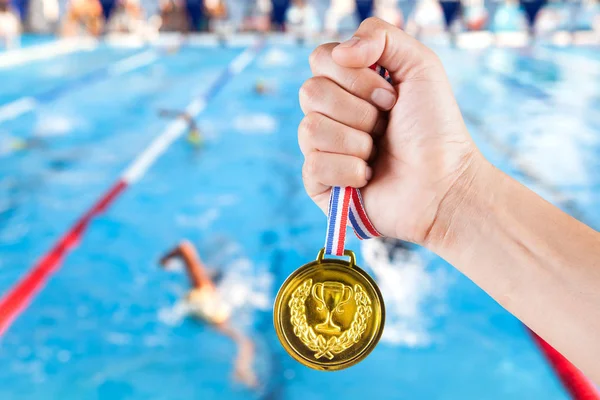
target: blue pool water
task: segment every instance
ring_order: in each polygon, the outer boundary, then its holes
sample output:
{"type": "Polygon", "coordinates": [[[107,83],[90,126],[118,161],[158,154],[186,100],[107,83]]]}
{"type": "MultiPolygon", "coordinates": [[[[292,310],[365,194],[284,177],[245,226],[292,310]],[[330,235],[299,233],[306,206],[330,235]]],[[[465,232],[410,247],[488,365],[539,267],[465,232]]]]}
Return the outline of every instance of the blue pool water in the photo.
{"type": "MultiPolygon", "coordinates": [[[[94,221],[84,238],[34,302],[3,337],[0,347],[0,399],[235,399],[239,398],[298,399],[362,398],[403,399],[564,399],[568,397],[521,325],[477,287],[436,256],[418,248],[407,265],[375,265],[369,255],[373,248],[351,237],[347,246],[356,250],[361,264],[381,282],[389,315],[382,342],[365,361],[347,370],[329,374],[310,370],[293,361],[279,345],[272,326],[271,303],[280,284],[296,268],[314,258],[323,241],[325,218],[304,194],[300,172],[302,160],[296,141],[296,128],[302,116],[297,100],[298,87],[311,74],[306,61],[310,48],[270,45],[217,95],[197,120],[207,140],[203,149],[195,150],[184,140],[175,142],[159,161],[106,212],[94,221]],[[257,353],[255,367],[262,384],[259,390],[248,390],[232,379],[233,344],[209,327],[179,317],[172,307],[188,288],[184,273],[168,273],[158,268],[157,258],[184,237],[196,243],[205,262],[223,274],[221,288],[235,308],[234,324],[255,340],[257,353]],[[260,97],[251,90],[258,79],[266,80],[274,93],[260,97]]],[[[0,290],[4,293],[115,180],[125,166],[170,123],[156,116],[158,108],[182,109],[195,97],[202,94],[219,73],[243,48],[186,47],[174,54],[161,52],[156,62],[131,72],[74,87],[30,113],[0,124],[0,290]],[[38,145],[29,151],[13,151],[7,142],[35,138],[38,145]]],[[[597,177],[600,123],[599,59],[590,50],[538,48],[531,51],[493,50],[466,53],[438,47],[472,134],[485,155],[501,168],[596,228],[600,227],[600,183],[597,177]]],[[[118,49],[102,45],[94,51],[79,52],[0,71],[3,81],[0,104],[65,86],[74,79],[147,49],[118,49]]]]}

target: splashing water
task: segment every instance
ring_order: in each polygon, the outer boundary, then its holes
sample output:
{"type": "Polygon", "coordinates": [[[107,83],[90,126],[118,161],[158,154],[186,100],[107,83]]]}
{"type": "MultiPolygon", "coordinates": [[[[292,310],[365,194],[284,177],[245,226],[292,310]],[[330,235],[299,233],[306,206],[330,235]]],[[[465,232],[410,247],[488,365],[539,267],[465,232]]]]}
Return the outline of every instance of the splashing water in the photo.
{"type": "Polygon", "coordinates": [[[392,250],[383,240],[367,240],[361,242],[362,253],[367,265],[374,273],[385,300],[386,310],[386,322],[382,340],[395,344],[411,347],[421,347],[429,345],[432,340],[430,331],[434,318],[439,315],[440,304],[432,304],[436,307],[431,307],[432,303],[441,302],[448,279],[441,270],[432,271],[426,270],[422,256],[417,252],[406,249],[392,250]],[[436,309],[437,315],[428,315],[427,310],[436,309]]]}
{"type": "Polygon", "coordinates": [[[42,137],[61,136],[72,132],[76,126],[76,122],[70,116],[62,115],[57,115],[49,113],[43,113],[38,119],[34,131],[36,135],[42,137]]]}
{"type": "MultiPolygon", "coordinates": [[[[266,266],[262,268],[258,267],[247,258],[241,255],[239,246],[229,242],[227,246],[220,247],[221,251],[216,260],[209,256],[212,265],[226,265],[222,268],[223,274],[217,282],[217,290],[219,294],[219,301],[236,316],[232,319],[237,327],[246,328],[252,325],[252,316],[254,311],[259,310],[264,311],[270,309],[272,302],[270,296],[273,279],[266,266]]],[[[194,314],[194,306],[183,299],[171,306],[160,309],[158,315],[158,319],[167,325],[175,326],[181,324],[185,318],[194,314]]],[[[169,270],[173,267],[181,267],[180,262],[169,266],[169,270]]]]}
{"type": "Polygon", "coordinates": [[[260,67],[267,68],[286,66],[290,66],[294,64],[294,57],[288,52],[282,51],[284,50],[274,48],[270,50],[259,60],[258,64],[260,67]]]}
{"type": "Polygon", "coordinates": [[[256,113],[258,114],[242,115],[235,118],[233,124],[236,130],[243,134],[272,134],[278,129],[278,123],[276,118],[271,115],[262,113],[256,113]]]}

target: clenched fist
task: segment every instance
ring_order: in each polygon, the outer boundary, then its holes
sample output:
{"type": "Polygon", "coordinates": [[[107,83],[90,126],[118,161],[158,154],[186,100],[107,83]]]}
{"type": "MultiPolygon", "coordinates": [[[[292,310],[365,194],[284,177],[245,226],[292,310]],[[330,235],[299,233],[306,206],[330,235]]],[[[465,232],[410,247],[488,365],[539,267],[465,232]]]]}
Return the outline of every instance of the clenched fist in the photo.
{"type": "Polygon", "coordinates": [[[305,115],[298,129],[300,147],[305,157],[303,177],[308,195],[326,213],[331,186],[349,186],[361,188],[367,212],[375,227],[384,235],[423,244],[427,242],[445,200],[459,182],[467,182],[469,173],[482,159],[467,131],[441,62],[431,50],[399,29],[375,18],[370,18],[361,24],[353,38],[341,44],[333,43],[320,46],[311,54],[310,63],[314,76],[304,83],[299,94],[301,107],[305,115]],[[374,64],[382,65],[389,71],[393,86],[368,67],[374,64]]]}

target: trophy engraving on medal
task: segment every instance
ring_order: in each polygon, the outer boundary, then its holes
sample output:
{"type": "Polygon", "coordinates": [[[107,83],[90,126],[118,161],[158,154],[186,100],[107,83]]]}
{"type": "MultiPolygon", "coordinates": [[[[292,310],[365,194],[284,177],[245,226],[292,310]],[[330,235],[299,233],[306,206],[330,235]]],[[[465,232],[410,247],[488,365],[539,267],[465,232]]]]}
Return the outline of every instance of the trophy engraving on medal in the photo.
{"type": "Polygon", "coordinates": [[[320,332],[328,334],[337,334],[341,332],[341,328],[332,321],[333,314],[337,312],[343,312],[343,305],[349,301],[353,294],[352,288],[339,282],[328,281],[314,284],[312,288],[312,295],[320,304],[316,311],[326,311],[326,318],[324,322],[315,326],[315,329],[320,332]]]}
{"type": "Polygon", "coordinates": [[[313,284],[312,279],[308,279],[294,291],[289,302],[291,313],[290,323],[294,328],[294,333],[314,354],[315,360],[324,357],[332,361],[336,354],[340,354],[351,347],[360,340],[366,328],[372,313],[371,301],[361,286],[357,284],[352,288],[338,282],[326,282],[313,284]],[[343,330],[332,321],[332,314],[340,311],[340,307],[347,303],[352,297],[356,303],[356,310],[348,329],[343,330]],[[318,324],[313,328],[307,321],[306,310],[306,301],[311,294],[320,304],[316,309],[327,309],[327,316],[325,322],[318,324]],[[329,337],[316,333],[315,330],[322,332],[329,337]],[[349,293],[345,298],[344,293],[349,293]]]}

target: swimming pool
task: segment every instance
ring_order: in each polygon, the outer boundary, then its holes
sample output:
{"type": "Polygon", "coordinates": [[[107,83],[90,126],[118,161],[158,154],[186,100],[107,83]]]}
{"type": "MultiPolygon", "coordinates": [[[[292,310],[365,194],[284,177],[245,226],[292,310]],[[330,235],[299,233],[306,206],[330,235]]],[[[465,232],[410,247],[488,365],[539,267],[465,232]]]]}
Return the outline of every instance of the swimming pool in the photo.
{"type": "MultiPolygon", "coordinates": [[[[327,398],[438,399],[564,399],[568,397],[520,323],[469,281],[437,257],[417,249],[403,267],[368,264],[373,246],[350,237],[348,247],[356,250],[363,265],[381,282],[389,315],[382,342],[365,361],[348,370],[329,374],[310,370],[293,361],[279,345],[272,326],[271,303],[280,284],[296,267],[314,258],[323,241],[325,218],[304,193],[300,173],[302,158],[296,144],[296,127],[302,116],[297,100],[298,87],[311,74],[306,61],[310,48],[270,44],[242,72],[227,83],[197,119],[207,141],[202,149],[194,149],[184,140],[176,141],[138,183],[130,187],[106,212],[93,221],[80,244],[64,261],[61,269],[3,337],[0,349],[0,397],[4,399],[109,399],[250,398],[323,399],[327,398]],[[257,352],[256,368],[263,386],[252,392],[230,379],[234,346],[212,329],[177,315],[172,306],[187,290],[186,276],[159,270],[156,259],[183,237],[196,243],[205,262],[223,273],[222,285],[235,309],[235,324],[256,340],[257,352]],[[257,96],[252,88],[259,78],[275,90],[267,96],[257,96]]],[[[40,100],[32,111],[0,123],[0,280],[0,290],[6,291],[114,181],[133,158],[172,123],[157,116],[158,108],[181,109],[206,91],[224,68],[245,49],[241,47],[184,46],[176,53],[157,48],[116,48],[101,43],[95,48],[0,70],[6,84],[0,95],[0,105],[30,96],[40,100]],[[123,73],[102,74],[109,66],[149,50],[157,55],[148,62],[123,73]],[[35,146],[26,152],[13,149],[9,142],[36,137],[35,146]]],[[[580,213],[579,217],[595,228],[600,228],[600,178],[596,177],[600,124],[598,75],[600,60],[589,50],[539,47],[529,52],[499,49],[465,53],[441,47],[436,49],[444,61],[473,137],[489,159],[557,204],[580,213]]]]}

